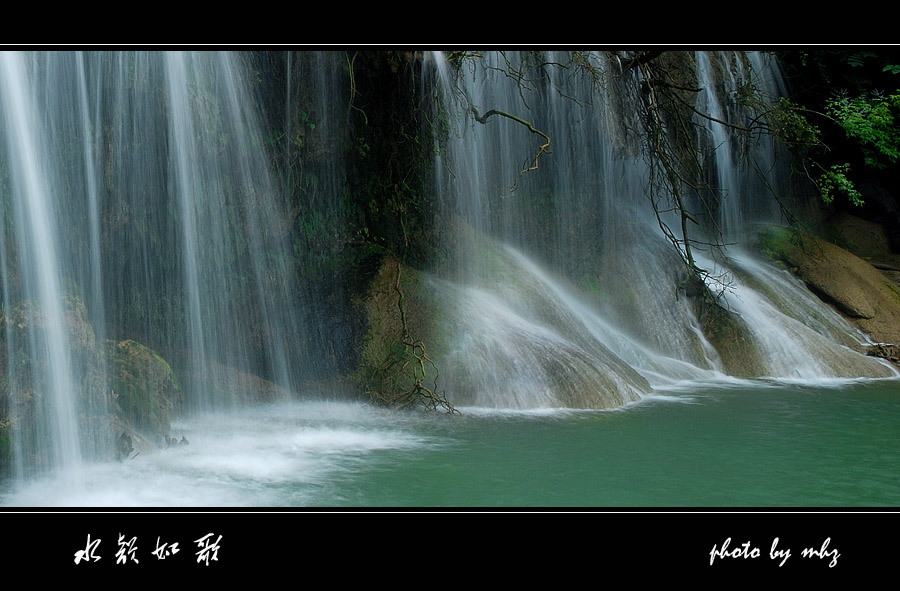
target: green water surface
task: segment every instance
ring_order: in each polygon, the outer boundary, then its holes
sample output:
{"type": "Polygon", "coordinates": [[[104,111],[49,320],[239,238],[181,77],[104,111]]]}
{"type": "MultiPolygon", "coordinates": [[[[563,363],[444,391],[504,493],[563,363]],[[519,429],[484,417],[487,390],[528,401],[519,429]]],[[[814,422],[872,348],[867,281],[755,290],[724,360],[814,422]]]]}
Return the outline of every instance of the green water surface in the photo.
{"type": "Polygon", "coordinates": [[[613,411],[541,410],[515,413],[462,407],[462,415],[393,411],[358,403],[304,401],[186,419],[172,424],[191,444],[144,454],[130,461],[86,466],[75,484],[55,475],[33,481],[0,483],[0,506],[160,507],[423,508],[695,508],[900,507],[900,381],[890,380],[815,386],[756,383],[692,386],[613,411]]]}
{"type": "Polygon", "coordinates": [[[699,388],[622,410],[541,415],[483,415],[436,418],[422,423],[441,443],[425,450],[401,453],[379,459],[335,491],[342,503],[367,506],[450,507],[799,507],[900,506],[900,382],[884,381],[831,387],[764,385],[751,387],[699,388]]]}

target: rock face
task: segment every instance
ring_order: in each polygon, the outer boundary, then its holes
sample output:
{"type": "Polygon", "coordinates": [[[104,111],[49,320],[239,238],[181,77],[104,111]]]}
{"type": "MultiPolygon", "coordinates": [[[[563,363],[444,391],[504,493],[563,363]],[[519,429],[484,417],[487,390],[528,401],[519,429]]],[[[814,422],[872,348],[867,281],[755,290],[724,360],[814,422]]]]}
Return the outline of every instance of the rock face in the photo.
{"type": "Polygon", "coordinates": [[[883,343],[900,343],[900,287],[865,260],[831,243],[796,230],[785,228],[770,228],[760,235],[760,247],[766,256],[787,266],[821,298],[833,306],[875,341],[883,343]]]}
{"type": "Polygon", "coordinates": [[[821,237],[862,258],[867,258],[891,252],[890,241],[888,235],[883,226],[876,222],[860,218],[845,212],[837,212],[822,223],[821,237]]]}

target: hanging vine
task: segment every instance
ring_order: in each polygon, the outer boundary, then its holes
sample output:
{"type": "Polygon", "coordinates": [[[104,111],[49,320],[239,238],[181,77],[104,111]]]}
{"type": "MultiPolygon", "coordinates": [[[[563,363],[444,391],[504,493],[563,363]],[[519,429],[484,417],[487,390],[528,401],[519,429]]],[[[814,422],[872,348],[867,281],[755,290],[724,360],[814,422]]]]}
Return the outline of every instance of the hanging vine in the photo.
{"type": "Polygon", "coordinates": [[[438,389],[439,371],[433,360],[429,357],[423,340],[411,338],[405,306],[405,296],[401,286],[402,264],[398,261],[393,289],[397,296],[397,306],[401,323],[401,337],[390,349],[381,364],[373,368],[368,380],[367,394],[372,398],[391,407],[402,408],[420,406],[428,410],[443,410],[451,414],[459,414],[459,412],[438,389]]]}

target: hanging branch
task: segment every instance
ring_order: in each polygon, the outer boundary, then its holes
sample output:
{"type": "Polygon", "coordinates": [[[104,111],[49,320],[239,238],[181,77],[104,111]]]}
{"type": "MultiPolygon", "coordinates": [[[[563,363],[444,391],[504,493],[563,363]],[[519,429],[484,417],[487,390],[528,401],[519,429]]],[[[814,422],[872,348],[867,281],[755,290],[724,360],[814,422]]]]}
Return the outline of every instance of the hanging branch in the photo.
{"type": "Polygon", "coordinates": [[[654,78],[645,63],[635,59],[628,68],[635,67],[639,68],[644,79],[643,89],[646,95],[644,100],[647,110],[651,153],[657,157],[665,172],[668,186],[680,217],[682,238],[678,239],[662,218],[662,212],[655,200],[652,200],[658,223],[665,236],[673,243],[691,272],[696,274],[699,270],[693,256],[688,229],[688,222],[697,223],[685,206],[681,190],[681,186],[686,180],[669,158],[668,147],[664,145],[664,128],[663,117],[660,111],[660,98],[657,92],[657,85],[649,82],[654,78]]]}
{"type": "MultiPolygon", "coordinates": [[[[650,199],[659,227],[666,238],[675,248],[685,265],[688,272],[687,277],[676,285],[676,298],[681,288],[690,293],[712,293],[707,289],[699,289],[703,285],[710,288],[713,283],[720,286],[713,299],[717,301],[728,288],[730,282],[724,276],[714,276],[710,271],[699,266],[696,261],[693,250],[694,244],[712,247],[715,251],[725,245],[719,238],[712,242],[704,241],[693,238],[691,225],[699,227],[701,223],[687,207],[685,190],[691,190],[697,194],[717,237],[722,237],[704,194],[713,189],[701,181],[702,165],[695,157],[690,165],[678,162],[677,157],[680,152],[668,136],[663,104],[679,105],[693,113],[699,113],[673,90],[696,93],[697,88],[670,84],[656,76],[648,59],[630,66],[638,69],[643,79],[641,85],[646,114],[649,155],[658,163],[650,169],[651,194],[650,199]],[[677,212],[680,224],[680,238],[669,226],[663,215],[669,212],[677,212]],[[659,194],[662,189],[670,203],[661,207],[659,194]],[[656,173],[656,165],[662,170],[661,190],[656,173]]],[[[672,112],[676,126],[675,133],[685,137],[692,136],[690,124],[683,115],[672,112]]]]}
{"type": "Polygon", "coordinates": [[[415,364],[413,370],[414,384],[403,396],[407,401],[400,406],[406,406],[415,402],[420,402],[432,411],[442,406],[450,414],[459,413],[437,390],[437,382],[439,375],[437,367],[427,354],[424,342],[420,339],[414,340],[410,338],[404,305],[404,295],[400,287],[402,265],[398,262],[396,279],[394,289],[398,295],[398,308],[400,313],[403,334],[402,341],[403,345],[409,349],[412,359],[403,363],[404,369],[413,359],[415,364]],[[433,389],[427,387],[423,384],[427,374],[427,365],[434,369],[433,389]]]}
{"type": "MultiPolygon", "coordinates": [[[[507,118],[523,126],[532,133],[541,136],[545,141],[541,144],[530,166],[526,163],[517,175],[512,187],[510,187],[510,194],[516,191],[520,177],[527,173],[538,169],[540,157],[549,151],[551,139],[547,134],[537,128],[531,123],[515,115],[495,109],[489,110],[480,116],[477,108],[463,91],[457,87],[457,91],[465,100],[476,121],[482,124],[486,124],[489,117],[496,115],[507,118]]],[[[504,51],[499,53],[505,63],[505,67],[488,67],[498,71],[515,81],[521,100],[527,109],[528,103],[524,94],[524,90],[534,90],[535,80],[526,78],[526,69],[514,67],[504,51]]],[[[451,56],[458,69],[463,58],[473,57],[482,58],[482,54],[454,52],[451,56]]],[[[560,65],[549,62],[542,62],[537,66],[538,70],[550,65],[560,65]]]]}
{"type": "Polygon", "coordinates": [[[362,114],[365,124],[368,125],[368,118],[365,112],[354,104],[354,99],[359,93],[356,87],[356,83],[354,71],[354,65],[358,52],[355,52],[352,57],[349,54],[345,54],[350,84],[350,92],[349,107],[352,109],[357,111],[362,114]]]}
{"type": "Polygon", "coordinates": [[[513,185],[510,189],[511,194],[516,190],[519,178],[524,174],[538,169],[539,160],[542,155],[549,152],[548,149],[552,140],[547,134],[536,128],[531,123],[511,114],[494,109],[488,111],[480,117],[477,110],[473,104],[470,109],[476,121],[482,124],[486,124],[488,118],[494,115],[498,115],[514,121],[526,127],[532,133],[543,137],[546,141],[540,146],[531,166],[520,170],[513,185]]]}

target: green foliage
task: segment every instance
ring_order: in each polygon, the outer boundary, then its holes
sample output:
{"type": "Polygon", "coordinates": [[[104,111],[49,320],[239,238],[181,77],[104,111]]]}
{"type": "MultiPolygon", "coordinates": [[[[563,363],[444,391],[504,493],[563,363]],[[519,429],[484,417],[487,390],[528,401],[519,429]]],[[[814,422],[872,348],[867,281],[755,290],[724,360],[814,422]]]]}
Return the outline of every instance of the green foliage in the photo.
{"type": "Polygon", "coordinates": [[[828,112],[846,132],[847,137],[856,141],[863,153],[866,165],[876,169],[884,169],[887,165],[896,163],[900,155],[900,129],[897,125],[897,112],[900,107],[900,91],[888,96],[860,96],[853,98],[841,97],[829,100],[827,104],[828,112]]]}
{"type": "MultiPolygon", "coordinates": [[[[782,98],[779,105],[770,116],[770,123],[774,132],[780,140],[788,145],[797,152],[814,152],[821,144],[821,130],[809,121],[803,108],[786,98],[782,98]]],[[[833,164],[826,168],[818,162],[814,164],[824,170],[814,181],[822,201],[829,204],[833,203],[836,195],[845,195],[853,205],[863,206],[864,202],[861,195],[850,178],[850,163],[833,164]]],[[[858,133],[866,133],[868,138],[878,135],[862,128],[866,126],[860,123],[858,133]]]]}
{"type": "Polygon", "coordinates": [[[781,52],[780,56],[796,96],[803,96],[806,108],[794,109],[799,126],[785,126],[795,131],[787,137],[803,139],[803,119],[815,134],[815,141],[804,144],[801,153],[803,163],[810,176],[823,199],[830,203],[843,193],[854,205],[862,205],[862,200],[853,185],[864,175],[868,183],[894,184],[900,152],[900,93],[897,76],[900,72],[900,53],[892,48],[851,48],[847,50],[827,48],[821,50],[781,52]]]}
{"type": "Polygon", "coordinates": [[[773,109],[769,117],[771,127],[773,131],[780,140],[793,148],[810,149],[820,144],[821,130],[811,123],[804,114],[805,109],[787,98],[781,98],[778,107],[773,109]]]}
{"type": "Polygon", "coordinates": [[[854,183],[847,176],[850,166],[847,162],[840,165],[834,165],[820,175],[816,181],[820,196],[825,203],[832,203],[836,194],[845,194],[854,205],[859,206],[864,205],[861,194],[855,189],[854,183]]]}
{"type": "Polygon", "coordinates": [[[304,126],[308,128],[311,132],[316,130],[316,125],[311,118],[310,114],[305,111],[301,110],[299,114],[300,119],[304,126]]]}
{"type": "Polygon", "coordinates": [[[848,66],[855,67],[855,68],[864,67],[869,59],[877,57],[877,54],[873,52],[864,50],[848,54],[844,59],[848,66]]]}

